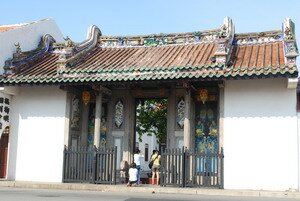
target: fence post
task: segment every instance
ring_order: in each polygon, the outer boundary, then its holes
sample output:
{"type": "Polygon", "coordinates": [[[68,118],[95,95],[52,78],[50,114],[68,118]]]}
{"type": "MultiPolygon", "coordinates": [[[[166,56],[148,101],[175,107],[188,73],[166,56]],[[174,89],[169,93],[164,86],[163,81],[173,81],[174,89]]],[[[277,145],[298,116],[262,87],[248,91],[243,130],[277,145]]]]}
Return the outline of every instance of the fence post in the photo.
{"type": "Polygon", "coordinates": [[[96,177],[97,173],[96,175],[97,167],[97,151],[98,151],[96,147],[94,145],[93,150],[93,157],[92,170],[92,174],[93,176],[92,183],[96,184],[95,183],[96,177]]]}
{"type": "Polygon", "coordinates": [[[117,177],[116,179],[117,171],[117,146],[115,146],[114,151],[114,168],[113,166],[114,170],[114,179],[113,179],[115,186],[116,184],[117,177]]]}
{"type": "Polygon", "coordinates": [[[186,185],[186,149],[183,145],[182,150],[182,187],[185,187],[186,185]]]}
{"type": "Polygon", "coordinates": [[[63,152],[63,172],[62,176],[63,176],[62,180],[63,184],[65,182],[66,174],[66,151],[67,147],[65,144],[63,152]]]}
{"type": "Polygon", "coordinates": [[[223,147],[221,147],[221,152],[219,158],[220,156],[221,164],[220,180],[221,179],[220,185],[220,189],[224,189],[224,154],[223,147]]]}
{"type": "MultiPolygon", "coordinates": [[[[160,186],[165,186],[165,176],[164,174],[165,170],[164,172],[165,166],[165,159],[164,154],[166,151],[166,149],[164,149],[163,151],[162,149],[161,156],[160,163],[161,161],[160,171],[160,179],[159,183],[160,181],[160,186]]],[[[151,180],[153,183],[152,179],[151,180]]]]}

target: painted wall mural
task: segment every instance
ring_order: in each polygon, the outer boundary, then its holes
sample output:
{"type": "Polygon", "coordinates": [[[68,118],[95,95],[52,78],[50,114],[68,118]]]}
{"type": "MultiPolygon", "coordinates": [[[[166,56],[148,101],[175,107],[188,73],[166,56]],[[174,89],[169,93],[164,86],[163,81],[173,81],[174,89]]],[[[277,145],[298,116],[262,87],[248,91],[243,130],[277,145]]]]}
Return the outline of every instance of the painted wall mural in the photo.
{"type": "MultiPolygon", "coordinates": [[[[209,101],[204,103],[201,101],[195,103],[196,108],[195,140],[195,146],[197,153],[203,154],[210,153],[219,153],[218,146],[219,148],[218,141],[218,128],[217,124],[218,120],[217,101],[209,101]]],[[[217,172],[217,166],[214,164],[217,164],[217,158],[206,158],[198,157],[197,160],[197,170],[201,172],[217,172]]]]}
{"type": "Polygon", "coordinates": [[[203,104],[202,102],[197,102],[196,105],[196,115],[195,136],[195,149],[196,147],[198,153],[217,153],[218,151],[218,131],[217,122],[218,118],[217,111],[217,102],[207,102],[203,104]]]}
{"type": "Polygon", "coordinates": [[[93,115],[92,114],[89,118],[88,123],[88,127],[87,142],[87,146],[89,147],[93,146],[94,142],[94,131],[95,119],[93,115]]]}
{"type": "Polygon", "coordinates": [[[100,145],[101,147],[105,147],[107,142],[107,128],[106,117],[102,117],[101,120],[100,136],[100,145]]]}
{"type": "MultiPolygon", "coordinates": [[[[105,103],[103,103],[101,111],[102,111],[101,117],[100,134],[100,147],[102,147],[106,146],[107,140],[107,104],[105,103]]],[[[95,105],[94,103],[90,105],[89,117],[88,124],[87,144],[87,146],[91,147],[92,146],[94,145],[94,138],[95,120],[95,105]]]]}

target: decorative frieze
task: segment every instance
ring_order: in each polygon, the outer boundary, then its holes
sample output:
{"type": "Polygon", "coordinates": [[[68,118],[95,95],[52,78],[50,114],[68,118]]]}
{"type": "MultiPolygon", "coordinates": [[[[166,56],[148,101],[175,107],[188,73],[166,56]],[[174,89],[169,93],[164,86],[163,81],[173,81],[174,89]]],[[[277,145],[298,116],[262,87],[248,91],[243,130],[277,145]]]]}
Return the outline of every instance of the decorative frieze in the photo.
{"type": "Polygon", "coordinates": [[[243,34],[236,34],[236,35],[233,41],[233,45],[240,45],[238,46],[245,45],[257,44],[274,42],[282,41],[283,35],[281,31],[273,31],[269,32],[262,32],[243,34]]]}
{"type": "Polygon", "coordinates": [[[203,43],[214,42],[219,39],[219,37],[221,30],[217,29],[217,30],[206,31],[202,32],[193,32],[178,34],[156,34],[145,36],[129,36],[131,37],[123,36],[125,37],[117,36],[113,37],[109,36],[101,36],[98,44],[102,47],[152,47],[166,45],[188,44],[199,43],[203,43]]]}

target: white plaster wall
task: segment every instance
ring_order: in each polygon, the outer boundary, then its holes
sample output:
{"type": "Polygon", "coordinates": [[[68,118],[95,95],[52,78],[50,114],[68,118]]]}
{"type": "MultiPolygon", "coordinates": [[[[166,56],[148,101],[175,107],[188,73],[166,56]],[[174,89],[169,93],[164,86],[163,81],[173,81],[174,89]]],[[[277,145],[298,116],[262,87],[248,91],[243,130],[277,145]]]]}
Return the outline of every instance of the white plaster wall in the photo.
{"type": "Polygon", "coordinates": [[[141,159],[141,167],[143,171],[150,171],[150,167],[149,169],[148,165],[150,161],[153,150],[158,150],[159,146],[158,142],[157,144],[156,136],[147,136],[145,133],[142,137],[142,142],[139,142],[138,137],[138,133],[136,133],[137,138],[136,142],[139,143],[139,148],[141,152],[141,154],[145,156],[145,148],[145,144],[148,144],[148,161],[145,161],[145,157],[141,159]]]}
{"type": "Polygon", "coordinates": [[[56,86],[49,87],[45,86],[32,86],[30,87],[20,87],[19,94],[12,97],[11,122],[9,165],[8,179],[23,181],[62,182],[63,157],[64,139],[64,129],[66,102],[66,92],[62,91],[56,86]]]}
{"type": "Polygon", "coordinates": [[[253,189],[278,190],[297,189],[298,184],[297,133],[296,98],[296,89],[286,89],[286,79],[266,79],[262,80],[234,80],[225,82],[224,101],[224,169],[224,185],[226,189],[253,189]]]}
{"type": "Polygon", "coordinates": [[[16,48],[14,44],[19,42],[21,47],[22,51],[29,51],[37,48],[42,36],[46,34],[50,34],[58,42],[63,42],[63,36],[60,30],[53,19],[45,19],[17,27],[13,29],[7,30],[9,31],[0,32],[0,74],[2,74],[4,70],[3,69],[4,64],[7,59],[12,58],[14,52],[15,52],[16,48]]]}
{"type": "Polygon", "coordinates": [[[298,191],[300,191],[300,113],[298,110],[297,113],[297,142],[298,146],[297,144],[298,150],[298,191]]]}

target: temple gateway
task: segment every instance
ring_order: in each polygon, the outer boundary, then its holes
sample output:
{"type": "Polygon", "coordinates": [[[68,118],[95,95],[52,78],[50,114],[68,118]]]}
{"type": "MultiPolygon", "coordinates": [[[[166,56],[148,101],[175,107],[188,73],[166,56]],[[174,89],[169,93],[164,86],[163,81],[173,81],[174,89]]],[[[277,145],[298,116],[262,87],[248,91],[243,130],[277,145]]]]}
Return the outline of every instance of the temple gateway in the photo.
{"type": "Polygon", "coordinates": [[[1,125],[1,135],[10,137],[1,143],[8,145],[7,162],[2,168],[7,171],[2,177],[9,180],[24,181],[113,183],[121,182],[120,173],[123,162],[131,163],[133,159],[133,152],[138,147],[144,155],[144,165],[148,163],[152,150],[157,149],[162,153],[161,185],[190,186],[204,187],[209,186],[230,189],[253,189],[278,190],[299,189],[299,144],[296,105],[296,92],[298,71],[296,65],[297,49],[294,23],[289,19],[285,19],[281,30],[236,34],[231,18],[225,18],[223,25],[216,29],[183,33],[128,36],[104,36],[96,25],[89,28],[87,40],[77,44],[67,37],[64,43],[57,43],[51,35],[44,35],[38,47],[34,50],[27,52],[22,51],[22,45],[16,41],[16,50],[10,59],[6,61],[0,81],[2,92],[0,99],[1,125]],[[161,108],[157,101],[164,100],[166,111],[166,119],[165,132],[160,140],[154,135],[138,140],[138,109],[148,100],[153,100],[156,111],[161,108]]]}

